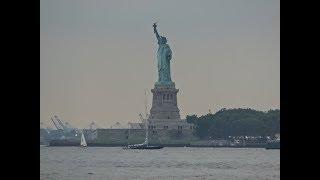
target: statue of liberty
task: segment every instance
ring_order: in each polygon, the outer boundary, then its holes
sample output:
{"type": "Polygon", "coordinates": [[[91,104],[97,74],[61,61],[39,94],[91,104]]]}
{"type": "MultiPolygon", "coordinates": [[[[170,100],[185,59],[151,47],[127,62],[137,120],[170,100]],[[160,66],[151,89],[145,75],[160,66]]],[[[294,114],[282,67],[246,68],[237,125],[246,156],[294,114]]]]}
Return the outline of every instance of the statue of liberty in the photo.
{"type": "Polygon", "coordinates": [[[158,80],[156,83],[156,84],[161,85],[170,85],[174,83],[171,81],[170,66],[170,61],[172,57],[172,52],[168,44],[167,45],[167,41],[166,37],[160,36],[156,28],[157,26],[155,22],[153,25],[154,32],[158,41],[159,47],[157,53],[158,73],[158,80]]]}

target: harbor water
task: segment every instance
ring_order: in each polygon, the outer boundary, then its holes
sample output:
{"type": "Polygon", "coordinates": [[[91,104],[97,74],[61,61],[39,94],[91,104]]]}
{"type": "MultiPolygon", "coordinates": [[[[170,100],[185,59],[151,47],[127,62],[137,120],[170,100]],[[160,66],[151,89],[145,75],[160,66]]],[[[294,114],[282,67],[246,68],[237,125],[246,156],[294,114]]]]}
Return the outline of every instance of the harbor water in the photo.
{"type": "Polygon", "coordinates": [[[46,147],[40,146],[40,179],[45,180],[127,180],[131,179],[144,180],[156,180],[160,179],[185,180],[192,179],[196,180],[200,179],[207,180],[229,180],[233,179],[242,180],[267,180],[280,179],[280,150],[267,150],[263,148],[202,148],[180,147],[168,147],[158,150],[124,150],[120,147],[88,147],[84,148],[78,147],[46,147]]]}

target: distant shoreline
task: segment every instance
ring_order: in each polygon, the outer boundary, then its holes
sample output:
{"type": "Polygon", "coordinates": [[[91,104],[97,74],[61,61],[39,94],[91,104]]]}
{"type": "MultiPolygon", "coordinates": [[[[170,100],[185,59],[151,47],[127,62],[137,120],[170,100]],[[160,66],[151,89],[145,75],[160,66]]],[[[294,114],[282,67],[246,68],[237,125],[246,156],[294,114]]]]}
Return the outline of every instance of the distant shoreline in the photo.
{"type": "MultiPolygon", "coordinates": [[[[208,148],[265,148],[266,146],[266,144],[249,145],[235,146],[226,146],[228,145],[223,146],[207,145],[199,145],[181,144],[149,144],[152,145],[160,145],[166,147],[185,147],[208,148]]],[[[122,147],[128,145],[126,144],[90,144],[89,142],[88,147],[122,147]]],[[[47,145],[51,147],[56,147],[61,146],[59,147],[68,146],[72,146],[76,147],[80,145],[78,144],[73,144],[75,143],[69,144],[65,144],[60,143],[62,144],[53,144],[47,145]]]]}

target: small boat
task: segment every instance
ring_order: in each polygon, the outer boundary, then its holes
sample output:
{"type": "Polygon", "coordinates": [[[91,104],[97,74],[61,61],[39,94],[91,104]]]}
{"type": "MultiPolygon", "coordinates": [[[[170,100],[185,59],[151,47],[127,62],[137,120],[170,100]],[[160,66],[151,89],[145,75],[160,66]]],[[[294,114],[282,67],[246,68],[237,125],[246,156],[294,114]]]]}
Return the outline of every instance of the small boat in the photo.
{"type": "Polygon", "coordinates": [[[130,145],[123,147],[123,149],[161,149],[164,147],[162,146],[153,146],[143,143],[142,144],[138,144],[130,145]]]}
{"type": "Polygon", "coordinates": [[[86,147],[87,145],[84,135],[84,133],[82,132],[80,146],[82,147],[86,147]]]}
{"type": "Polygon", "coordinates": [[[148,128],[147,121],[148,121],[146,118],[145,122],[146,121],[145,125],[146,129],[145,127],[146,131],[145,129],[146,132],[145,137],[145,142],[141,143],[143,144],[138,144],[128,145],[122,148],[125,149],[161,149],[164,147],[162,146],[156,146],[152,145],[154,146],[149,145],[148,133],[148,129],[146,128],[148,128]]]}
{"type": "Polygon", "coordinates": [[[123,147],[123,149],[161,149],[164,147],[162,146],[149,145],[148,142],[148,138],[146,135],[146,139],[144,143],[140,144],[126,145],[128,146],[123,147]]]}

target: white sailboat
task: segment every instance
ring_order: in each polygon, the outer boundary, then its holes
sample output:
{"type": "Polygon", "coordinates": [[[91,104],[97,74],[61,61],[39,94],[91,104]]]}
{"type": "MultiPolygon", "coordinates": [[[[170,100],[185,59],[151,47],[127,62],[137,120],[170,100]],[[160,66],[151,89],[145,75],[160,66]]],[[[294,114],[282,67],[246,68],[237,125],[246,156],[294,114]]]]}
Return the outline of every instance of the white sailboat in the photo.
{"type": "Polygon", "coordinates": [[[80,146],[82,147],[86,147],[87,145],[84,135],[83,131],[82,131],[80,146]]]}

